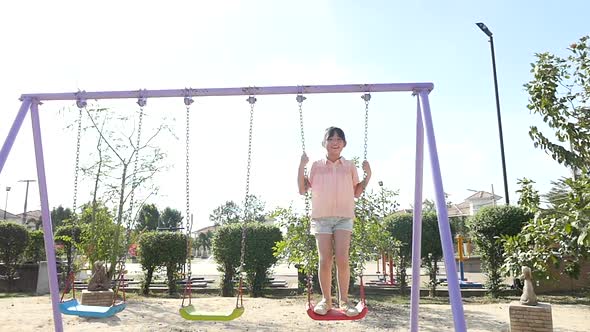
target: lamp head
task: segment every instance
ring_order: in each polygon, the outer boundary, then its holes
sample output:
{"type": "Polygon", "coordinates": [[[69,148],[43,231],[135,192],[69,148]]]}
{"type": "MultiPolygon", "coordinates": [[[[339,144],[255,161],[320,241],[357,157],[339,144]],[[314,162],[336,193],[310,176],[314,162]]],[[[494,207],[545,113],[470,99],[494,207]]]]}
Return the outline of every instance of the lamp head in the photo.
{"type": "Polygon", "coordinates": [[[480,22],[476,23],[476,24],[487,36],[491,38],[493,34],[492,33],[484,23],[480,22]]]}

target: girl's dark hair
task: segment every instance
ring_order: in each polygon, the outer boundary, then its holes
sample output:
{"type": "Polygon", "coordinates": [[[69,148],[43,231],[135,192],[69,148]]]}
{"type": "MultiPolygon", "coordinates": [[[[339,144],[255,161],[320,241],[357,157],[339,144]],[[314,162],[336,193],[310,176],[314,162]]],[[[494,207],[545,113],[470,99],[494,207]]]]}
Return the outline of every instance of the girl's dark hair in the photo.
{"type": "Polygon", "coordinates": [[[330,127],[326,129],[326,130],[322,144],[322,146],[326,147],[326,143],[328,139],[336,134],[339,137],[343,140],[346,145],[346,139],[343,130],[337,127],[330,127]]]}

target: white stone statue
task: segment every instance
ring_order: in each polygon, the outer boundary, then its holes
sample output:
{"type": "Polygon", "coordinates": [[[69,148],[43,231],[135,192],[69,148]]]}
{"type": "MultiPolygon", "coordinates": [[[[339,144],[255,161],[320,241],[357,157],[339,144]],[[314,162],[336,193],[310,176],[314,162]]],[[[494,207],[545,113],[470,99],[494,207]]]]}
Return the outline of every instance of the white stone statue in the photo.
{"type": "Polygon", "coordinates": [[[89,282],[88,289],[90,291],[103,291],[111,289],[111,283],[108,277],[106,269],[102,262],[96,261],[93,267],[92,275],[89,282]]]}
{"type": "Polygon", "coordinates": [[[523,293],[520,299],[520,303],[524,305],[535,306],[537,305],[537,297],[534,291],[531,268],[524,266],[522,268],[522,276],[519,278],[524,279],[523,293]]]}

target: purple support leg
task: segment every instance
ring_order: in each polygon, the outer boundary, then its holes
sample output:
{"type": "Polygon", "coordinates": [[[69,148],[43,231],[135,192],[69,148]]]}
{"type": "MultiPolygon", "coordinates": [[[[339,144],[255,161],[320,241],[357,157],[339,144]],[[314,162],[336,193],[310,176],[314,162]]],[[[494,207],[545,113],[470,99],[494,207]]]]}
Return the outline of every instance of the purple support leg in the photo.
{"type": "Polygon", "coordinates": [[[23,121],[29,109],[31,102],[29,98],[23,100],[19,111],[9,132],[0,152],[0,173],[1,173],[14,142],[19,131],[23,121]]]}
{"type": "Polygon", "coordinates": [[[454,255],[453,245],[446,205],[442,180],[432,119],[431,115],[427,90],[423,90],[419,92],[422,100],[424,124],[427,137],[432,170],[433,179],[435,190],[435,200],[438,218],[438,222],[441,239],[447,277],[448,287],[454,322],[455,331],[464,332],[466,328],[461,294],[458,281],[457,272],[454,255]]]}
{"type": "Polygon", "coordinates": [[[31,115],[36,161],[42,215],[44,236],[45,247],[48,264],[48,270],[49,284],[53,310],[54,326],[56,332],[63,332],[63,326],[61,314],[59,309],[60,297],[57,277],[56,260],[51,217],[49,209],[47,187],[44,163],[43,149],[42,144],[38,106],[38,102],[34,100],[31,106],[31,115]]]}
{"type": "Polygon", "coordinates": [[[411,298],[410,323],[410,332],[418,332],[418,318],[419,308],[420,286],[421,247],[422,219],[422,205],[423,183],[423,170],[424,148],[424,131],[420,105],[420,96],[416,93],[417,107],[416,139],[415,174],[415,193],[414,198],[412,250],[412,275],[411,298]]]}

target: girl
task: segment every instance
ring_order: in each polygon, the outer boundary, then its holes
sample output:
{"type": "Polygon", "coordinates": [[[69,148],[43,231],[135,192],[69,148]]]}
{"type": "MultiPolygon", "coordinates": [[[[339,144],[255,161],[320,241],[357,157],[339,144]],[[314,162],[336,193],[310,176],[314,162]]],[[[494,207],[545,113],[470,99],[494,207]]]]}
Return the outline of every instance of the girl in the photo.
{"type": "Polygon", "coordinates": [[[324,315],[332,308],[331,287],[332,256],[335,256],[339,291],[339,299],[340,309],[348,316],[355,316],[359,314],[358,309],[348,300],[348,292],[350,275],[349,256],[349,250],[353,225],[355,203],[354,199],[359,197],[367,185],[371,176],[370,164],[365,160],[362,165],[366,177],[359,182],[358,172],[353,162],[341,157],[341,153],[346,144],[345,135],[341,128],[331,127],[326,130],[322,144],[327,152],[326,158],[313,163],[310,171],[309,178],[305,178],[304,169],[309,160],[306,154],[302,155],[298,171],[298,184],[300,194],[305,194],[307,190],[311,188],[312,196],[311,233],[315,235],[319,256],[319,277],[323,298],[314,308],[314,312],[320,315],[324,315]]]}

